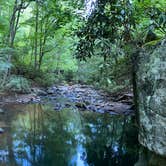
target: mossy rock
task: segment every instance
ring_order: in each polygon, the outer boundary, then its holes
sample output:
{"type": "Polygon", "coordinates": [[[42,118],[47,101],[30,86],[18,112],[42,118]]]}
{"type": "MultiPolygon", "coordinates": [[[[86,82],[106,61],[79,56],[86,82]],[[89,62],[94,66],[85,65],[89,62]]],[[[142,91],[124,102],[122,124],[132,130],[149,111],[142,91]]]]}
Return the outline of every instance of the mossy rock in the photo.
{"type": "Polygon", "coordinates": [[[153,49],[149,50],[145,50],[140,53],[138,59],[137,66],[138,64],[138,69],[136,75],[138,98],[138,105],[140,122],[139,135],[139,142],[150,150],[156,153],[161,155],[166,156],[166,102],[165,104],[166,98],[166,44],[163,40],[160,45],[156,45],[153,49]]]}

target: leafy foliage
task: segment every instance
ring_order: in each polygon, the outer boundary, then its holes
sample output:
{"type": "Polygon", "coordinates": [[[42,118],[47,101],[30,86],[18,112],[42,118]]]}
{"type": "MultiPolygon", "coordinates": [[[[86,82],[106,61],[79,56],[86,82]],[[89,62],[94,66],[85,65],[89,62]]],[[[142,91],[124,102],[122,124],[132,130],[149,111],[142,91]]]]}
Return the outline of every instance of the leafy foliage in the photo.
{"type": "Polygon", "coordinates": [[[16,76],[12,75],[14,76],[11,76],[7,83],[5,87],[6,90],[10,92],[13,91],[11,92],[24,93],[29,93],[30,91],[30,87],[29,83],[26,78],[16,76]]]}
{"type": "MultiPolygon", "coordinates": [[[[19,78],[24,77],[31,81],[44,86],[48,86],[56,82],[63,81],[72,81],[96,85],[96,86],[109,89],[119,89],[119,87],[130,87],[131,83],[132,63],[132,56],[136,49],[149,45],[154,45],[164,37],[166,33],[166,5],[165,0],[156,1],[144,0],[112,0],[97,0],[91,3],[91,1],[77,0],[25,0],[21,1],[9,0],[10,1],[1,0],[0,3],[1,8],[0,13],[0,80],[2,83],[0,89],[4,88],[6,82],[13,84],[19,84],[19,78]],[[10,80],[11,74],[18,75],[18,79],[12,77],[15,81],[10,80]]],[[[20,90],[22,85],[18,85],[20,90]]]]}
{"type": "Polygon", "coordinates": [[[101,65],[99,65],[98,71],[102,71],[97,74],[100,75],[100,85],[107,87],[113,82],[114,86],[120,86],[124,84],[131,85],[132,65],[132,56],[134,52],[145,44],[152,41],[159,41],[166,33],[165,15],[165,11],[166,5],[164,0],[159,3],[155,1],[151,2],[150,0],[142,1],[131,1],[127,0],[123,1],[119,0],[112,1],[104,0],[96,0],[95,8],[91,15],[85,20],[84,19],[85,23],[80,30],[77,31],[77,35],[79,39],[78,44],[76,50],[76,58],[82,60],[87,61],[93,56],[97,57],[95,59],[99,56],[103,57],[103,61],[101,65]]]}
{"type": "Polygon", "coordinates": [[[11,53],[12,55],[13,50],[8,48],[4,48],[0,50],[0,80],[1,84],[0,85],[0,89],[4,89],[6,83],[8,79],[8,73],[12,65],[9,60],[11,57],[11,53]]]}

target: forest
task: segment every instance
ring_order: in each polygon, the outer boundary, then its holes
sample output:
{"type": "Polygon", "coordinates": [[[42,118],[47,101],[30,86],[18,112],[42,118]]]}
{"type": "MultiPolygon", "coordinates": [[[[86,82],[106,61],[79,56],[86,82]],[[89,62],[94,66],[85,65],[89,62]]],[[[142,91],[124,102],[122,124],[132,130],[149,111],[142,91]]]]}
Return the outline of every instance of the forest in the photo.
{"type": "Polygon", "coordinates": [[[0,165],[11,166],[15,165],[28,166],[100,166],[166,166],[166,145],[166,121],[165,116],[166,86],[166,0],[160,0],[6,0],[0,0],[0,165]],[[142,158],[139,153],[145,153],[142,158]]]}
{"type": "Polygon", "coordinates": [[[27,88],[35,83],[42,86],[48,86],[56,82],[78,82],[88,84],[92,84],[98,87],[105,88],[112,91],[125,88],[129,88],[132,84],[131,78],[132,74],[132,57],[140,48],[149,45],[153,45],[164,38],[165,34],[165,1],[137,0],[132,1],[128,0],[123,1],[119,0],[111,1],[107,0],[91,1],[74,1],[38,0],[40,1],[13,0],[5,1],[1,0],[0,5],[0,60],[1,66],[0,68],[1,90],[20,91],[27,91],[27,88]]]}

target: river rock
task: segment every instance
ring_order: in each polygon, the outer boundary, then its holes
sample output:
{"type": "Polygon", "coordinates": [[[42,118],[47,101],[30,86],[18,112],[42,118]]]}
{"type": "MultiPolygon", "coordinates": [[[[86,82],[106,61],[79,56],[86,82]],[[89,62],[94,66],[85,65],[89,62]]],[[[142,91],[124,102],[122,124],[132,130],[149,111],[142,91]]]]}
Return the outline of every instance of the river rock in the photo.
{"type": "Polygon", "coordinates": [[[49,88],[47,91],[47,94],[51,95],[55,93],[55,90],[53,88],[49,88]]]}
{"type": "Polygon", "coordinates": [[[47,94],[45,91],[39,88],[31,88],[31,92],[39,96],[46,96],[47,94]]]}
{"type": "Polygon", "coordinates": [[[139,121],[140,125],[139,136],[139,142],[150,150],[156,153],[161,155],[166,156],[166,42],[165,44],[161,43],[163,44],[156,46],[153,50],[149,51],[143,51],[139,54],[138,59],[138,66],[136,74],[137,87],[138,99],[139,121]]]}
{"type": "Polygon", "coordinates": [[[4,112],[4,110],[0,108],[0,114],[3,114],[4,112]]]}
{"type": "Polygon", "coordinates": [[[129,112],[130,108],[131,108],[131,106],[126,104],[116,102],[112,102],[111,104],[104,107],[103,110],[106,112],[114,112],[120,114],[127,112],[129,112]]]}
{"type": "Polygon", "coordinates": [[[4,133],[4,129],[2,128],[0,128],[0,134],[4,133]]]}
{"type": "Polygon", "coordinates": [[[87,109],[86,104],[85,103],[77,102],[76,101],[75,105],[77,108],[84,109],[84,110],[87,109]]]}
{"type": "Polygon", "coordinates": [[[47,93],[43,90],[38,90],[37,93],[37,95],[42,96],[47,96],[47,93]]]}

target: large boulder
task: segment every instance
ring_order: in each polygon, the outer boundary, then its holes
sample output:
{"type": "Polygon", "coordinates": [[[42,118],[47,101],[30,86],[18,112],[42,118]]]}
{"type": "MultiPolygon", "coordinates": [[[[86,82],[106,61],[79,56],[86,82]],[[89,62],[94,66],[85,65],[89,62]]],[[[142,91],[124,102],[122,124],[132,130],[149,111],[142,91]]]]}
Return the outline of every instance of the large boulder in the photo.
{"type": "Polygon", "coordinates": [[[161,155],[166,156],[166,43],[163,42],[156,46],[152,49],[148,51],[146,50],[141,52],[138,57],[138,67],[136,75],[138,100],[139,120],[140,129],[139,132],[139,142],[150,150],[156,153],[161,155]]]}

